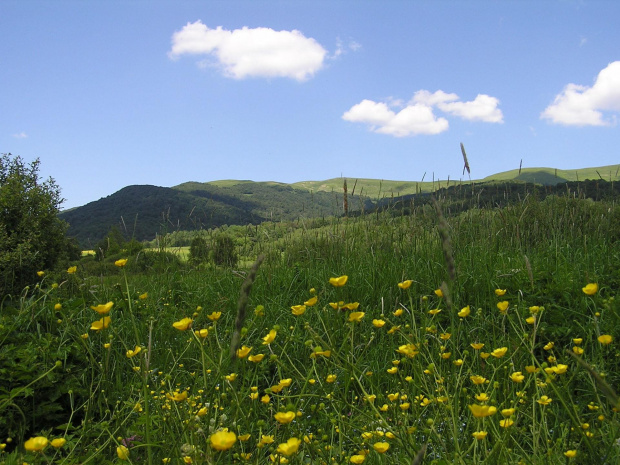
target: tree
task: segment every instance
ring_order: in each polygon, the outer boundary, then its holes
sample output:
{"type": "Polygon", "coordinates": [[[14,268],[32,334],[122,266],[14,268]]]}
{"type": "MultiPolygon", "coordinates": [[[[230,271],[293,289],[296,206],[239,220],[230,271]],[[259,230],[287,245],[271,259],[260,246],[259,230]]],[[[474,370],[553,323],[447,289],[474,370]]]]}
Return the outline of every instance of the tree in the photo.
{"type": "Polygon", "coordinates": [[[39,178],[39,159],[27,164],[18,156],[14,157],[10,154],[1,154],[0,159],[0,296],[21,291],[23,287],[36,281],[36,271],[52,269],[60,259],[68,258],[73,247],[65,235],[68,225],[58,218],[59,207],[63,200],[60,194],[60,189],[52,178],[42,182],[39,178]]]}

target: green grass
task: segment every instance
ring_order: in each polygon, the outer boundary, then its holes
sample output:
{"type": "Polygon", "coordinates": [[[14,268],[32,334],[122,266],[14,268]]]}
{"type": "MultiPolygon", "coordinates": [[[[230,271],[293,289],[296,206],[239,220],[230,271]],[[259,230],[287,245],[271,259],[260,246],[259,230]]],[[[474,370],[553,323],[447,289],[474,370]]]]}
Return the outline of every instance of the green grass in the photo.
{"type": "Polygon", "coordinates": [[[418,453],[425,453],[424,464],[510,464],[616,463],[620,457],[615,443],[620,431],[615,390],[620,383],[617,343],[620,339],[617,294],[620,283],[620,208],[617,204],[553,196],[541,201],[526,196],[521,202],[497,209],[473,209],[453,215],[451,204],[442,205],[445,224],[430,204],[413,208],[408,216],[389,211],[352,218],[327,218],[245,228],[245,236],[236,239],[242,263],[247,264],[261,253],[266,255],[252,286],[244,317],[238,317],[238,299],[249,268],[169,266],[146,273],[132,273],[132,257],[118,275],[86,276],[80,263],[76,274],[50,273],[18,299],[2,303],[0,368],[5,379],[0,396],[0,430],[12,438],[0,455],[0,463],[118,463],[117,447],[125,444],[131,463],[257,463],[360,463],[412,463],[418,453]],[[41,454],[24,450],[24,443],[30,436],[67,439],[60,450],[48,446],[41,454]],[[90,307],[113,301],[110,326],[99,331],[88,330],[101,316],[90,307]],[[229,358],[231,340],[236,329],[249,354],[240,360],[229,358]],[[471,405],[493,406],[488,417],[476,417],[471,405]],[[237,438],[230,446],[219,440],[225,427],[237,438]],[[346,285],[334,288],[329,278],[348,275],[346,285]],[[291,423],[279,423],[277,413],[293,412],[291,423]],[[598,283],[599,289],[589,296],[581,289],[589,283],[598,283]],[[607,346],[598,341],[600,335],[611,335],[614,341],[607,346]],[[278,334],[268,345],[263,342],[272,329],[278,334]],[[284,446],[291,438],[300,440],[299,448],[284,446]],[[455,262],[452,278],[445,259],[455,262]],[[567,458],[564,453],[575,450],[576,459],[567,458]],[[261,353],[262,361],[248,361],[261,353]]]}

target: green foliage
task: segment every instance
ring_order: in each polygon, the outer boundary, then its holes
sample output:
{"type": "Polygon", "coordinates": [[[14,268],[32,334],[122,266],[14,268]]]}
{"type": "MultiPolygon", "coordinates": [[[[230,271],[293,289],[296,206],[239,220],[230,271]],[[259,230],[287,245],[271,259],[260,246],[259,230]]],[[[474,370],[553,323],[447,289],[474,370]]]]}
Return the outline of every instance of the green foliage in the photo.
{"type": "Polygon", "coordinates": [[[189,261],[191,265],[196,265],[207,262],[210,255],[210,251],[208,243],[203,237],[195,237],[192,241],[190,246],[189,257],[189,261]]]}
{"type": "Polygon", "coordinates": [[[228,235],[220,234],[214,238],[213,247],[211,253],[212,259],[215,264],[220,266],[235,267],[238,261],[238,256],[235,249],[235,244],[232,238],[228,235]]]}
{"type": "Polygon", "coordinates": [[[75,254],[75,247],[65,238],[66,224],[57,218],[59,207],[62,201],[59,188],[52,178],[42,182],[39,178],[39,159],[27,164],[19,157],[14,157],[9,154],[3,154],[0,158],[0,295],[18,292],[25,286],[36,281],[36,271],[53,269],[60,259],[66,259],[75,254]]]}

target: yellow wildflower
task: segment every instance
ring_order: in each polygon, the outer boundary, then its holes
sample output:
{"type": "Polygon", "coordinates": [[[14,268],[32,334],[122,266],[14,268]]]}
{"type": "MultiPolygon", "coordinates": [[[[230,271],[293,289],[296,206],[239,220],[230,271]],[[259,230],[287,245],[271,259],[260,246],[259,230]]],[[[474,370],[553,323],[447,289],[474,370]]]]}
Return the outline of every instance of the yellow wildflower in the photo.
{"type": "Polygon", "coordinates": [[[126,352],[127,359],[128,358],[132,358],[141,352],[142,348],[141,347],[136,345],[134,349],[132,351],[131,349],[126,352]]]}
{"type": "Polygon", "coordinates": [[[499,358],[503,357],[506,353],[507,351],[507,347],[501,347],[503,348],[498,348],[492,351],[491,354],[494,357],[499,358]]]}
{"type": "Polygon", "coordinates": [[[129,450],[126,446],[122,445],[119,445],[116,449],[117,455],[119,459],[125,461],[125,460],[129,460],[129,450]]]}
{"type": "Polygon", "coordinates": [[[56,438],[51,441],[51,446],[57,449],[62,448],[66,443],[66,439],[64,438],[56,438]]]}
{"type": "Polygon", "coordinates": [[[372,323],[374,327],[379,328],[383,327],[385,325],[385,321],[380,319],[373,319],[372,323]]]}
{"type": "Polygon", "coordinates": [[[250,355],[247,359],[251,362],[258,363],[262,361],[264,359],[265,355],[266,354],[258,354],[254,355],[250,355]]]}
{"type": "Polygon", "coordinates": [[[549,405],[552,401],[552,399],[545,395],[543,395],[537,401],[539,404],[544,406],[549,405]]]}
{"type": "Polygon", "coordinates": [[[114,303],[110,301],[110,302],[107,303],[89,307],[98,313],[103,315],[109,313],[114,304],[114,303]]]}
{"type": "Polygon", "coordinates": [[[359,454],[355,454],[357,455],[352,455],[349,460],[350,460],[350,462],[356,465],[360,465],[361,464],[365,461],[365,455],[359,454]]]}
{"type": "Polygon", "coordinates": [[[140,295],[139,294],[139,299],[142,300],[144,300],[148,298],[148,293],[146,292],[144,293],[140,295]]]}
{"type": "Polygon", "coordinates": [[[263,345],[268,345],[272,343],[275,339],[277,334],[276,330],[272,329],[271,329],[267,335],[263,338],[263,345]]]}
{"type": "Polygon", "coordinates": [[[351,312],[349,315],[349,322],[361,322],[362,318],[365,316],[365,312],[361,312],[355,311],[356,312],[351,312]]]}
{"type": "Polygon", "coordinates": [[[507,418],[506,419],[500,420],[499,423],[501,427],[506,428],[507,428],[513,425],[514,424],[514,420],[507,418]]]}
{"type": "Polygon", "coordinates": [[[221,316],[221,312],[214,311],[209,315],[206,317],[212,321],[218,321],[221,316]]]}
{"type": "Polygon", "coordinates": [[[600,344],[607,345],[609,344],[613,341],[613,337],[611,335],[605,334],[607,335],[602,335],[597,338],[600,344]]]}
{"type": "Polygon", "coordinates": [[[193,322],[194,321],[190,318],[186,317],[182,319],[173,323],[172,326],[177,329],[181,331],[184,331],[190,328],[193,322]]]}
{"type": "Polygon", "coordinates": [[[583,287],[582,290],[585,294],[590,296],[594,295],[598,292],[599,288],[597,283],[590,283],[583,287]]]}
{"type": "Polygon", "coordinates": [[[467,306],[463,308],[456,314],[461,318],[464,318],[468,316],[469,315],[471,311],[470,306],[467,306]]]}
{"type": "Polygon", "coordinates": [[[108,316],[103,317],[103,318],[92,323],[90,329],[96,331],[107,328],[110,324],[112,319],[108,316]]]}
{"type": "Polygon", "coordinates": [[[315,296],[304,302],[304,305],[308,307],[314,306],[318,302],[318,298],[319,297],[315,296]]]}
{"type": "Polygon", "coordinates": [[[496,296],[500,297],[506,294],[506,289],[495,289],[495,291],[494,291],[496,296]]]}
{"type": "Polygon", "coordinates": [[[296,413],[293,411],[289,411],[285,412],[279,412],[274,415],[274,418],[281,424],[287,424],[292,422],[296,417],[296,413]]]}
{"type": "Polygon", "coordinates": [[[67,271],[68,274],[72,274],[76,273],[77,269],[77,266],[72,266],[68,268],[67,271]]]}
{"type": "Polygon", "coordinates": [[[510,376],[510,377],[513,382],[520,383],[525,379],[525,376],[520,371],[518,372],[513,372],[510,376]]]}
{"type": "Polygon", "coordinates": [[[437,297],[442,298],[443,298],[443,293],[441,289],[436,289],[434,292],[437,297]]]}
{"type": "Polygon", "coordinates": [[[278,445],[277,452],[284,455],[289,456],[296,454],[298,450],[302,440],[293,437],[293,438],[288,439],[286,443],[282,443],[278,445]]]}
{"type": "Polygon", "coordinates": [[[373,444],[373,449],[379,453],[385,453],[390,447],[389,443],[385,442],[377,442],[373,444]]]}
{"type": "Polygon", "coordinates": [[[248,347],[244,345],[242,347],[238,349],[236,353],[237,357],[241,359],[247,357],[252,349],[252,347],[248,347]]]}
{"type": "Polygon", "coordinates": [[[126,265],[128,261],[128,259],[120,259],[115,261],[115,266],[120,267],[122,267],[126,265]]]}
{"type": "Polygon", "coordinates": [[[501,301],[496,304],[497,308],[499,309],[500,313],[505,314],[507,311],[509,306],[509,302],[507,301],[501,301]]]}
{"type": "Polygon", "coordinates": [[[509,408],[501,410],[501,412],[502,416],[507,417],[509,417],[515,413],[516,409],[514,408],[509,408]]]}
{"type": "Polygon", "coordinates": [[[38,436],[36,437],[32,437],[24,443],[24,447],[27,451],[34,452],[40,452],[44,450],[48,446],[49,442],[47,438],[42,436],[38,436]]]}
{"type": "Polygon", "coordinates": [[[306,306],[304,305],[296,305],[291,307],[292,311],[292,314],[296,316],[300,316],[304,314],[306,310],[306,306]]]}
{"type": "Polygon", "coordinates": [[[409,288],[413,282],[412,280],[406,280],[397,284],[399,288],[404,290],[409,288]]]}
{"type": "Polygon", "coordinates": [[[470,343],[471,347],[475,350],[479,350],[483,348],[485,344],[483,343],[470,343]]]}
{"type": "Polygon", "coordinates": [[[416,345],[411,343],[409,344],[401,345],[396,351],[401,354],[404,355],[409,358],[412,358],[419,353],[419,352],[416,345]]]}
{"type": "Polygon", "coordinates": [[[572,458],[576,457],[577,453],[577,450],[568,450],[564,452],[564,455],[568,458],[572,458]]]}
{"type": "Polygon", "coordinates": [[[329,383],[334,383],[337,378],[338,377],[334,374],[329,374],[326,379],[326,382],[329,383]]]}
{"type": "Polygon", "coordinates": [[[226,429],[217,432],[211,435],[210,438],[211,447],[219,451],[225,451],[233,447],[237,439],[237,438],[234,432],[230,432],[226,429]]]}
{"type": "Polygon", "coordinates": [[[468,406],[475,418],[480,418],[490,416],[497,412],[497,408],[493,406],[485,405],[473,404],[468,406]]]}
{"type": "Polygon", "coordinates": [[[343,276],[337,277],[333,277],[329,279],[329,282],[332,286],[337,287],[341,287],[345,285],[348,279],[348,276],[344,275],[343,276]]]}
{"type": "Polygon", "coordinates": [[[489,432],[483,431],[477,431],[471,434],[477,440],[484,440],[486,437],[488,433],[489,432]]]}

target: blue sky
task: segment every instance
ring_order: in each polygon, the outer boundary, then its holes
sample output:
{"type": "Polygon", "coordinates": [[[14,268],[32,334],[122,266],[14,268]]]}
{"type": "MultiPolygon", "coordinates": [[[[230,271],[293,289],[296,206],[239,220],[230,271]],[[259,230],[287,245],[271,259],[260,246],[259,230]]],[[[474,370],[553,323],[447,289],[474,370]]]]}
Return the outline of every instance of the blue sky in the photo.
{"type": "Polygon", "coordinates": [[[340,177],[406,180],[464,178],[459,142],[465,143],[473,179],[523,166],[568,169],[619,164],[620,64],[620,1],[260,1],[0,1],[0,151],[31,160],[41,158],[41,175],[53,177],[62,188],[65,209],[86,204],[132,184],[172,186],[188,181],[203,182],[222,179],[292,182],[340,177]]]}

